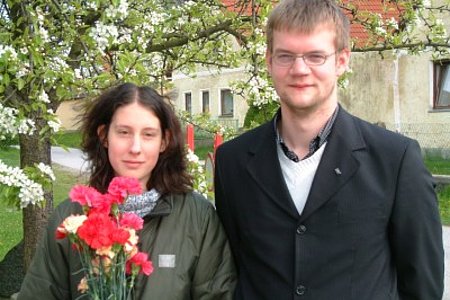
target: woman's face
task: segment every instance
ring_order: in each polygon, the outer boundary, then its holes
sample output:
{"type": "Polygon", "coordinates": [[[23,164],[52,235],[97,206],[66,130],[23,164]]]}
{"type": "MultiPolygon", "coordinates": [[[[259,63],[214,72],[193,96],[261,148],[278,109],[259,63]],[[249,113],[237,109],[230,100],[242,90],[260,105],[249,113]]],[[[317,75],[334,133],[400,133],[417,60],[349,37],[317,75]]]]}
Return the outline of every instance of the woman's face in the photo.
{"type": "MultiPolygon", "coordinates": [[[[160,153],[164,151],[166,146],[166,142],[162,137],[162,132],[160,122],[156,115],[149,109],[136,102],[118,108],[113,116],[104,146],[107,147],[109,160],[117,176],[135,177],[139,180],[145,192],[147,183],[158,160],[160,153]]],[[[98,132],[101,138],[103,127],[99,127],[98,132]]]]}

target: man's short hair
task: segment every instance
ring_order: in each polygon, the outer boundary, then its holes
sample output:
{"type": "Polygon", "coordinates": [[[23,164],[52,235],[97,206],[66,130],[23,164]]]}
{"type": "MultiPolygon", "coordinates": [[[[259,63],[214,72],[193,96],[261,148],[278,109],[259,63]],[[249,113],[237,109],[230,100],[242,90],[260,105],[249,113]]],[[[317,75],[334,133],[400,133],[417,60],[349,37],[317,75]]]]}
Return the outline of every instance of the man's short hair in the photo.
{"type": "Polygon", "coordinates": [[[273,43],[273,31],[291,31],[308,34],[313,32],[320,25],[330,26],[330,29],[335,30],[335,50],[341,50],[349,47],[350,25],[349,20],[334,0],[281,0],[279,4],[274,8],[269,17],[266,29],[267,47],[268,51],[272,53],[273,43]]]}

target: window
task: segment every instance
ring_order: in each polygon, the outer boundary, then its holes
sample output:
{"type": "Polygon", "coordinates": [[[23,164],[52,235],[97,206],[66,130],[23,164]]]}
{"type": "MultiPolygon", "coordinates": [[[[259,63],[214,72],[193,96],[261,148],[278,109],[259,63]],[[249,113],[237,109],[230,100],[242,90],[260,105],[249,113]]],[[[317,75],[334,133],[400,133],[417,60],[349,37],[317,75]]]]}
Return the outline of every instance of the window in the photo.
{"type": "Polygon", "coordinates": [[[233,117],[233,96],[230,89],[222,89],[220,95],[221,112],[222,116],[231,117],[233,117]]]}
{"type": "Polygon", "coordinates": [[[209,101],[209,91],[202,91],[202,112],[204,113],[208,113],[210,112],[209,101]]]}
{"type": "Polygon", "coordinates": [[[446,108],[450,108],[450,61],[438,61],[434,63],[434,95],[433,108],[438,109],[446,108]]]}
{"type": "Polygon", "coordinates": [[[192,96],[191,92],[188,92],[184,94],[185,104],[185,111],[189,113],[190,115],[192,112],[192,96]]]}

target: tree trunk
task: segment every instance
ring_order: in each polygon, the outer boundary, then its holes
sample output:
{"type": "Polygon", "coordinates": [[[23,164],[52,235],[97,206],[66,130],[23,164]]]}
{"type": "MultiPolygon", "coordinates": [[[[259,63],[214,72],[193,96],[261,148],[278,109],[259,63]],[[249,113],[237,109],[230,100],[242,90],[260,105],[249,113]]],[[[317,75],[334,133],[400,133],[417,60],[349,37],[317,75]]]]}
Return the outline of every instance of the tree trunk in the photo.
{"type": "MultiPolygon", "coordinates": [[[[23,223],[24,245],[24,272],[28,269],[35,252],[37,244],[42,235],[42,232],[46,227],[49,215],[53,209],[53,195],[52,190],[44,192],[45,203],[37,205],[29,205],[23,209],[23,223]]],[[[38,116],[32,119],[34,119],[36,123],[36,132],[32,135],[20,135],[20,162],[21,168],[28,166],[32,166],[36,163],[42,162],[48,165],[51,165],[51,148],[50,139],[47,137],[40,137],[39,133],[46,121],[38,116]]]]}

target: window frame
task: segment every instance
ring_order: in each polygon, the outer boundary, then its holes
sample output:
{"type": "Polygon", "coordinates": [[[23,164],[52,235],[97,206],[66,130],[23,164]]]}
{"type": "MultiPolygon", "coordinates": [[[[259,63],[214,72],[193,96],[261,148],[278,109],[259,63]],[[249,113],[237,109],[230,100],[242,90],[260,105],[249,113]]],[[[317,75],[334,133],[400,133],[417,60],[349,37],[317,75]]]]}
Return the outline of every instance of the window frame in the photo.
{"type": "Polygon", "coordinates": [[[192,114],[192,92],[190,91],[188,91],[183,93],[184,97],[183,96],[184,102],[184,108],[185,110],[188,114],[192,114]]]}
{"type": "Polygon", "coordinates": [[[211,100],[211,94],[209,89],[204,89],[206,90],[201,90],[200,93],[201,109],[202,113],[206,114],[211,112],[211,103],[210,98],[211,100]],[[205,109],[205,98],[204,96],[206,92],[208,96],[206,100],[207,100],[207,109],[205,109]]]}
{"type": "Polygon", "coordinates": [[[441,110],[445,109],[446,110],[450,109],[450,102],[446,105],[441,105],[440,100],[442,87],[444,84],[444,79],[449,86],[450,84],[450,59],[444,59],[442,60],[438,60],[433,62],[433,109],[437,110],[441,110]]]}
{"type": "Polygon", "coordinates": [[[234,96],[231,89],[229,88],[221,88],[219,92],[220,104],[220,109],[221,117],[226,117],[233,118],[234,116],[234,96]],[[227,92],[231,95],[231,112],[226,112],[228,113],[223,112],[226,110],[225,104],[226,106],[225,102],[224,93],[227,92]]]}

